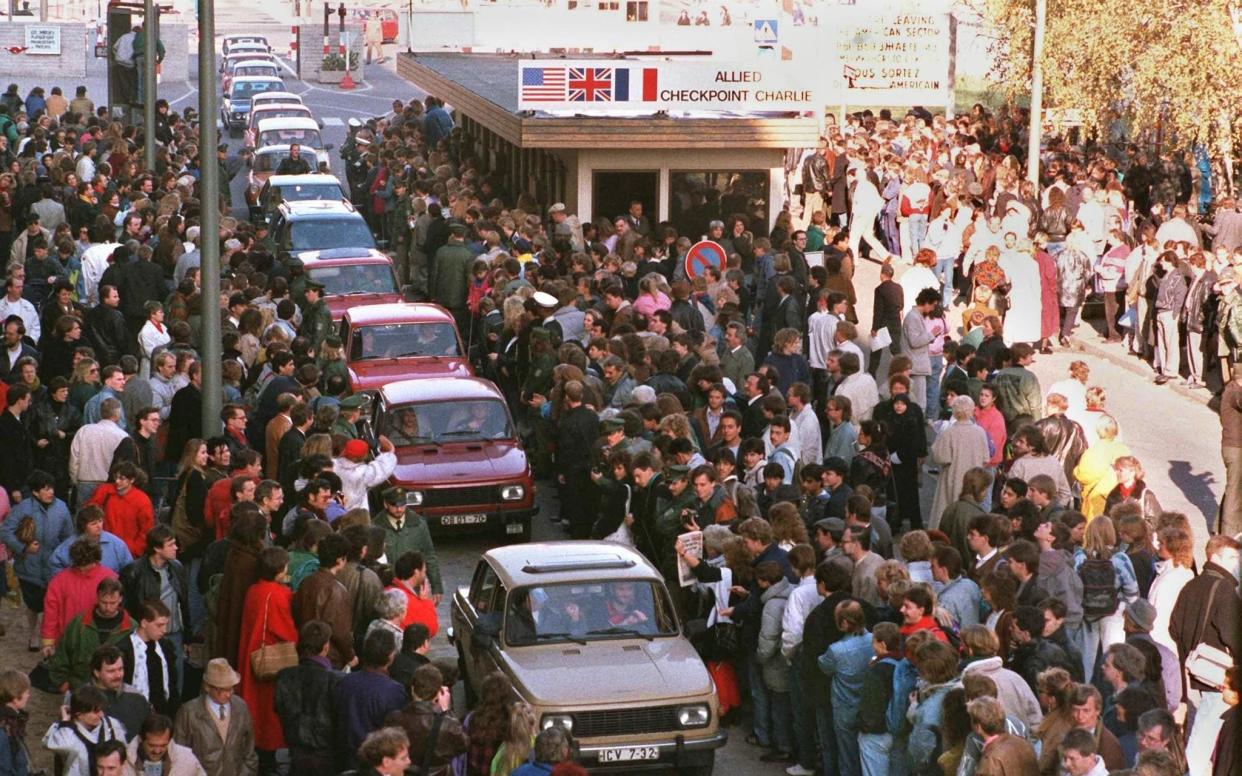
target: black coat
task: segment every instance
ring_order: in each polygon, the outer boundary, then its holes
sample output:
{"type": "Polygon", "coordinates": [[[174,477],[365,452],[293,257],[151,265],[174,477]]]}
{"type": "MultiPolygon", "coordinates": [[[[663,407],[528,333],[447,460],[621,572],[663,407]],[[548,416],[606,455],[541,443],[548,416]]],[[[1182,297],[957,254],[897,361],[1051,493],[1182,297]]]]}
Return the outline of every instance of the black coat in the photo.
{"type": "Polygon", "coordinates": [[[5,454],[0,456],[0,483],[8,493],[24,489],[33,469],[32,453],[33,447],[31,434],[25,423],[11,412],[6,409],[0,413],[0,437],[5,447],[5,454]]]}
{"type": "MultiPolygon", "coordinates": [[[[140,618],[143,601],[161,599],[161,584],[160,575],[151,564],[148,556],[143,556],[121,570],[120,580],[124,589],[124,603],[129,614],[136,621],[140,618]]],[[[169,563],[169,581],[178,599],[181,620],[183,629],[188,629],[190,624],[189,591],[188,572],[180,561],[174,560],[169,563]]]]}
{"type": "Polygon", "coordinates": [[[84,334],[88,344],[95,350],[97,361],[103,366],[119,363],[120,357],[131,352],[128,333],[123,315],[119,310],[102,303],[87,312],[84,323],[84,334]]]}
{"type": "MultiPolygon", "coordinates": [[[[1224,650],[1235,656],[1239,655],[1240,644],[1237,631],[1239,611],[1242,607],[1237,590],[1237,582],[1228,570],[1210,561],[1205,564],[1202,573],[1184,586],[1171,612],[1169,631],[1178,648],[1179,658],[1183,665],[1197,644],[1202,643],[1224,650]]],[[[1187,688],[1203,691],[1217,691],[1191,677],[1187,688]]]]}
{"type": "Polygon", "coordinates": [[[556,443],[556,459],[559,467],[565,471],[576,470],[581,471],[590,467],[594,445],[599,434],[599,421],[596,413],[584,405],[579,405],[563,414],[557,426],[556,443]]]}
{"type": "Polygon", "coordinates": [[[162,302],[168,293],[163,270],[153,262],[139,260],[128,265],[118,284],[121,310],[127,319],[138,321],[147,319],[145,304],[152,301],[162,302]]]}
{"type": "MultiPolygon", "coordinates": [[[[180,691],[177,674],[175,668],[177,656],[172,642],[165,637],[159,641],[159,645],[169,665],[166,678],[168,690],[168,698],[163,708],[153,705],[153,711],[172,717],[180,703],[180,691]]],[[[124,671],[124,683],[133,684],[136,657],[132,639],[127,637],[119,640],[116,644],[122,655],[124,671]]],[[[141,659],[146,659],[144,654],[141,659]]]]}
{"type": "Polygon", "coordinates": [[[295,751],[331,754],[334,748],[336,715],[332,700],[333,690],[343,675],[309,658],[302,658],[297,666],[284,669],[277,676],[274,704],[275,710],[281,721],[285,739],[290,749],[295,751]]]}
{"type": "Polygon", "coordinates": [[[175,463],[179,461],[185,445],[189,440],[200,436],[201,426],[202,400],[201,389],[191,384],[177,391],[173,398],[170,410],[164,460],[175,463]]]}

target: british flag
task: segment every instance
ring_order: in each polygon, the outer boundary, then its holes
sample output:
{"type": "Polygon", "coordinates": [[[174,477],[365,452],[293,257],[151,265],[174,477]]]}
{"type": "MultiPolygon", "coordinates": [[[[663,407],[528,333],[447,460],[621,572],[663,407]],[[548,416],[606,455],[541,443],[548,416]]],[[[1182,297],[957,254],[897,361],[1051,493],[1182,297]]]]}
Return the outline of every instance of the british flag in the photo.
{"type": "Polygon", "coordinates": [[[566,67],[549,67],[547,68],[523,68],[522,73],[522,78],[520,91],[522,100],[533,102],[562,102],[566,100],[566,67]]]}
{"type": "Polygon", "coordinates": [[[568,102],[613,102],[614,73],[612,68],[577,67],[569,68],[568,79],[568,102]]]}

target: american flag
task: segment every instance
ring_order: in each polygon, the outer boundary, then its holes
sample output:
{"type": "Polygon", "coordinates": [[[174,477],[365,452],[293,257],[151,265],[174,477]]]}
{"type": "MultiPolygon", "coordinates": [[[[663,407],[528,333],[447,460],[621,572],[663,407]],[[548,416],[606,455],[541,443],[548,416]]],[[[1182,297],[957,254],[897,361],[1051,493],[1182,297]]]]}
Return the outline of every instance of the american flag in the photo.
{"type": "Polygon", "coordinates": [[[601,68],[585,67],[585,68],[569,68],[568,99],[572,102],[611,102],[613,98],[613,68],[601,68]]]}
{"type": "Polygon", "coordinates": [[[566,100],[566,90],[567,84],[566,67],[551,67],[549,68],[526,68],[522,70],[521,93],[521,99],[526,101],[539,102],[562,102],[566,100]]]}

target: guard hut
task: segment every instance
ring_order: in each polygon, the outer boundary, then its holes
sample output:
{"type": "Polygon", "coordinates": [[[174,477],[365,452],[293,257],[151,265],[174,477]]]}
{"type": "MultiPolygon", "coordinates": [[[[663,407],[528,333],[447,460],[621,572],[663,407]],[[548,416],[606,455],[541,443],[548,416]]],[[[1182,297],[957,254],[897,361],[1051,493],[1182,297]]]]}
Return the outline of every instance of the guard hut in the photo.
{"type": "Polygon", "coordinates": [[[741,212],[749,216],[752,232],[765,234],[789,195],[785,160],[798,158],[798,149],[815,146],[820,133],[813,92],[787,63],[732,65],[699,60],[653,61],[640,58],[571,60],[486,54],[402,54],[398,58],[398,73],[423,90],[447,102],[482,168],[513,194],[527,193],[541,209],[560,201],[584,221],[624,214],[636,199],[653,223],[669,221],[683,234],[697,240],[711,219],[741,212]]]}

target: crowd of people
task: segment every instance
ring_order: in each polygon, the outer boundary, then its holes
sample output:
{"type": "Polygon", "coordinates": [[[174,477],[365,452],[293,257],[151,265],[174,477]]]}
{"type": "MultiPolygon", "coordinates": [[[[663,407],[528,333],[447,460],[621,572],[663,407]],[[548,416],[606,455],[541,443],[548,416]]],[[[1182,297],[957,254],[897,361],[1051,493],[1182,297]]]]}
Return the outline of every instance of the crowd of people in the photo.
{"type": "MultiPolygon", "coordinates": [[[[1241,214],[1228,198],[1202,219],[1196,185],[1175,159],[1048,144],[1039,188],[1021,179],[1018,114],[855,114],[797,160],[798,192],[773,225],[711,189],[694,202],[695,234],[653,222],[640,205],[589,223],[490,174],[441,101],[428,97],[351,128],[342,150],[352,197],[389,250],[401,279],[452,313],[477,365],[507,396],[537,475],[554,483],[561,507],[550,519],[569,537],[634,545],[661,573],[716,683],[722,720],[791,776],[913,774],[1058,776],[1230,774],[1240,684],[1236,670],[1242,441],[1241,214]],[[1189,517],[1163,509],[1086,362],[1074,361],[1064,379],[1042,386],[1030,363],[1072,335],[1085,302],[1101,296],[1107,333],[1153,359],[1160,383],[1183,375],[1192,387],[1219,375],[1227,484],[1220,522],[1199,563],[1189,517]],[[727,266],[687,276],[684,252],[703,235],[725,248],[727,266]],[[875,288],[855,288],[854,270],[864,257],[883,262],[875,288]],[[855,309],[864,292],[875,294],[868,338],[855,309]],[[701,531],[702,555],[679,537],[701,531]]],[[[26,707],[32,686],[66,699],[41,741],[64,774],[337,773],[574,774],[570,732],[541,726],[502,673],[484,677],[473,709],[458,721],[451,698],[458,666],[429,659],[444,584],[425,518],[387,481],[397,454],[388,438],[360,438],[364,396],[353,395],[321,287],[277,253],[265,226],[223,214],[219,236],[200,233],[199,166],[238,167],[227,147],[200,150],[193,118],[158,109],[156,168],[142,167],[140,136],[87,99],[20,98],[15,86],[0,98],[0,255],[7,259],[0,366],[0,528],[39,667],[0,672],[0,769],[31,773],[26,707]],[[201,337],[222,337],[224,381],[219,435],[201,438],[201,337]],[[200,296],[201,245],[220,240],[221,298],[200,296]],[[222,332],[202,331],[203,304],[221,306],[222,332]]]]}

